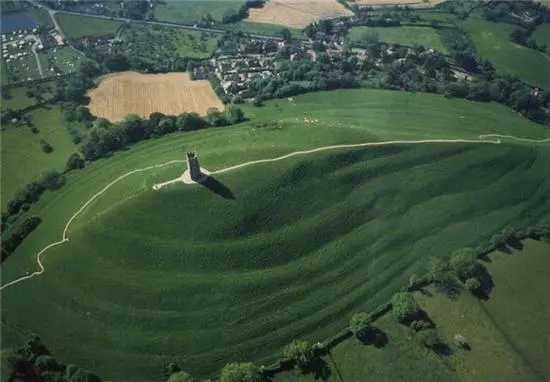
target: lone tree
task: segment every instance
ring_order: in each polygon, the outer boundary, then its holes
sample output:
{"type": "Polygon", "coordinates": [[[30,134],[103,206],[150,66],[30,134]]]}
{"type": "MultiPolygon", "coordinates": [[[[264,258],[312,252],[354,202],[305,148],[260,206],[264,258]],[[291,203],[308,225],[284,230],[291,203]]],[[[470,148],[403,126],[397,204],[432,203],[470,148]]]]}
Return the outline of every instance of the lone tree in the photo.
{"type": "Polygon", "coordinates": [[[481,283],[479,279],[474,277],[470,278],[468,278],[465,282],[465,286],[469,291],[474,292],[480,288],[481,287],[481,283]]]}
{"type": "Polygon", "coordinates": [[[363,337],[370,328],[372,321],[369,315],[363,312],[359,312],[352,315],[349,323],[349,327],[353,334],[358,338],[363,337]]]}
{"type": "Polygon", "coordinates": [[[283,357],[295,360],[298,367],[302,369],[306,369],[310,365],[313,360],[315,356],[312,348],[306,341],[300,340],[294,340],[283,349],[283,357]]]}
{"type": "Polygon", "coordinates": [[[69,157],[66,163],[65,170],[67,172],[72,170],[84,168],[85,166],[85,162],[81,155],[77,153],[72,153],[69,157]]]}
{"type": "Polygon", "coordinates": [[[419,315],[421,309],[411,293],[407,292],[397,292],[392,298],[393,313],[398,320],[403,323],[409,322],[419,315]]]}
{"type": "Polygon", "coordinates": [[[184,371],[178,371],[178,372],[171,374],[167,381],[168,382],[194,382],[195,380],[190,374],[184,371]]]}
{"type": "Polygon", "coordinates": [[[262,371],[258,366],[250,362],[244,363],[229,363],[222,369],[220,379],[221,382],[260,382],[264,380],[262,371]]]}
{"type": "Polygon", "coordinates": [[[436,329],[427,329],[421,331],[417,333],[418,338],[421,343],[428,348],[433,349],[444,344],[438,333],[436,329]]]}

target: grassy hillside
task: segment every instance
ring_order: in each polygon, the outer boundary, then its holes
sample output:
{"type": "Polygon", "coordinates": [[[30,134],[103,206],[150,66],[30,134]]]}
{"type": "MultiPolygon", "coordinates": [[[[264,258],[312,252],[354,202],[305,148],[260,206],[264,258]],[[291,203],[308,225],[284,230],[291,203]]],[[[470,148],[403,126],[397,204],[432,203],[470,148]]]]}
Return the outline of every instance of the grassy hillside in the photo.
{"type": "Polygon", "coordinates": [[[431,48],[438,51],[446,53],[446,49],[437,33],[433,28],[427,27],[404,26],[396,27],[365,27],[364,26],[351,28],[348,36],[349,41],[362,41],[364,34],[370,32],[374,32],[378,34],[381,41],[385,42],[411,46],[415,44],[422,44],[427,48],[431,48]]]}
{"type": "Polygon", "coordinates": [[[517,75],[530,85],[550,89],[550,58],[537,51],[514,43],[509,40],[509,34],[517,27],[510,24],[489,22],[475,17],[471,17],[460,24],[469,33],[480,56],[490,61],[499,72],[517,75]]]}
{"type": "Polygon", "coordinates": [[[69,155],[78,149],[72,142],[69,134],[63,125],[61,113],[58,107],[33,110],[28,114],[34,124],[40,131],[36,134],[32,133],[29,127],[9,124],[5,126],[1,133],[1,155],[2,204],[4,207],[17,189],[35,178],[44,171],[54,169],[62,171],[69,155]],[[55,150],[51,153],[43,153],[40,142],[44,138],[55,150]]]}
{"type": "Polygon", "coordinates": [[[178,0],[165,0],[154,7],[154,16],[156,20],[163,21],[186,24],[192,24],[210,14],[216,22],[221,22],[225,12],[229,10],[238,11],[245,2],[241,0],[211,1],[197,0],[180,1],[178,0]]]}
{"type": "Polygon", "coordinates": [[[75,39],[86,37],[91,37],[110,36],[115,35],[118,30],[123,23],[122,21],[111,20],[92,17],[59,13],[55,16],[61,28],[68,38],[75,39]]]}
{"type": "MultiPolygon", "coordinates": [[[[132,381],[159,379],[163,364],[175,360],[197,376],[211,374],[228,361],[251,359],[266,364],[291,338],[302,337],[313,340],[327,337],[343,327],[352,311],[370,309],[386,300],[414,273],[420,273],[428,256],[447,256],[454,249],[483,242],[491,233],[512,222],[521,225],[546,218],[550,212],[550,181],[545,172],[550,156],[547,146],[475,144],[394,145],[365,149],[330,151],[246,168],[215,176],[220,183],[202,187],[174,186],[152,193],[152,184],[179,176],[183,166],[173,165],[127,177],[94,202],[71,226],[71,241],[50,251],[44,259],[46,274],[3,291],[3,317],[8,324],[24,331],[39,333],[59,358],[93,369],[106,378],[132,381]]],[[[506,109],[494,104],[482,105],[439,97],[392,92],[360,90],[310,94],[287,100],[268,102],[265,107],[246,110],[251,121],[235,127],[174,135],[144,143],[70,175],[66,187],[46,195],[33,210],[44,221],[3,266],[3,280],[9,281],[35,268],[35,251],[57,238],[69,217],[91,196],[116,177],[132,169],[182,158],[187,150],[198,150],[203,167],[214,170],[243,162],[329,144],[395,139],[472,138],[487,132],[542,138],[550,134],[506,109]]]]}

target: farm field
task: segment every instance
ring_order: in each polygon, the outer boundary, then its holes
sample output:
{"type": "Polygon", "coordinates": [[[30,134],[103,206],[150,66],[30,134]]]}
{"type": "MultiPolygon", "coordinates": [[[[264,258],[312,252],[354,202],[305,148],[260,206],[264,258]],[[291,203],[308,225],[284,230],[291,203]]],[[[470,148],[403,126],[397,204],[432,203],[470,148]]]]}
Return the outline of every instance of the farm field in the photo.
{"type": "Polygon", "coordinates": [[[136,55],[148,61],[157,61],[165,57],[182,56],[198,58],[205,58],[211,56],[216,48],[216,43],[219,35],[208,33],[192,31],[175,28],[154,26],[152,27],[141,24],[130,24],[129,28],[125,28],[122,34],[124,41],[122,48],[127,47],[131,47],[131,54],[136,55]]]}
{"type": "Polygon", "coordinates": [[[62,74],[74,72],[79,63],[83,60],[82,56],[77,53],[69,47],[65,46],[66,47],[59,47],[45,51],[41,51],[39,54],[39,58],[46,77],[62,74]]]}
{"type": "Polygon", "coordinates": [[[461,23],[461,25],[470,35],[480,56],[490,61],[497,70],[503,73],[514,74],[522,78],[524,81],[533,86],[538,86],[546,89],[550,89],[550,59],[546,56],[532,49],[513,43],[509,40],[509,35],[516,26],[505,23],[493,23],[473,17],[471,17],[461,23]]]}
{"type": "Polygon", "coordinates": [[[92,114],[103,117],[111,121],[119,121],[128,115],[132,113],[147,117],[154,112],[161,112],[168,115],[178,115],[184,112],[196,112],[204,116],[208,109],[213,107],[223,111],[224,106],[214,92],[209,82],[205,80],[190,81],[188,73],[151,74],[147,75],[134,72],[124,72],[104,76],[98,87],[87,92],[91,99],[89,107],[92,114]]]}
{"type": "Polygon", "coordinates": [[[311,23],[322,19],[353,15],[353,13],[335,0],[309,0],[305,1],[289,0],[279,0],[267,2],[263,8],[253,8],[249,10],[249,16],[248,20],[259,23],[276,24],[294,28],[303,28],[311,23]]]}
{"type": "Polygon", "coordinates": [[[155,20],[162,21],[185,24],[193,24],[201,19],[211,15],[216,22],[221,22],[225,12],[230,11],[237,12],[245,4],[244,0],[207,1],[197,0],[188,0],[184,1],[176,0],[166,0],[161,3],[156,5],[154,9],[154,16],[155,20]]]}
{"type": "Polygon", "coordinates": [[[445,53],[447,52],[436,30],[432,28],[428,27],[402,26],[396,27],[367,27],[362,26],[351,28],[348,37],[349,41],[362,41],[366,32],[374,32],[378,34],[381,41],[393,44],[397,44],[411,46],[419,43],[423,45],[427,48],[431,48],[438,51],[445,53]]]}
{"type": "Polygon", "coordinates": [[[86,37],[93,37],[114,36],[123,23],[122,21],[111,20],[77,15],[58,13],[55,17],[66,36],[70,39],[78,39],[86,37]]]}
{"type": "Polygon", "coordinates": [[[539,45],[547,44],[547,51],[550,50],[550,23],[544,23],[546,24],[539,25],[536,29],[532,36],[539,45]]]}
{"type": "MultiPolygon", "coordinates": [[[[217,180],[207,187],[175,185],[153,193],[151,185],[180,175],[183,165],[176,164],[129,176],[91,204],[70,228],[70,242],[52,249],[43,260],[47,271],[41,276],[3,291],[3,315],[9,326],[39,334],[59,358],[92,369],[105,378],[116,380],[158,379],[164,364],[174,361],[185,365],[187,371],[200,377],[214,374],[226,362],[249,359],[265,365],[293,338],[324,339],[342,328],[353,311],[371,309],[385,301],[415,273],[420,275],[429,256],[447,257],[456,248],[478,245],[512,221],[517,227],[549,218],[550,180],[545,171],[550,155],[548,146],[507,142],[500,145],[487,143],[392,145],[360,149],[327,151],[214,175],[217,180]]],[[[287,100],[268,101],[263,108],[245,107],[250,121],[233,127],[178,134],[146,142],[68,175],[68,185],[45,196],[31,211],[45,220],[3,266],[3,280],[12,280],[35,268],[35,252],[58,237],[67,220],[83,203],[110,181],[131,170],[183,158],[186,151],[197,150],[203,167],[213,171],[250,160],[270,158],[290,152],[332,144],[396,139],[475,138],[482,133],[497,133],[537,139],[550,137],[549,133],[502,106],[447,99],[439,96],[382,91],[357,90],[307,94],[287,100]]],[[[10,331],[4,338],[16,342],[17,335],[10,331]]]]}
{"type": "Polygon", "coordinates": [[[19,187],[34,179],[43,172],[53,169],[62,171],[69,155],[76,151],[76,147],[72,142],[69,134],[63,126],[61,112],[58,107],[46,108],[40,108],[28,113],[33,123],[40,131],[36,134],[32,133],[29,127],[7,124],[1,132],[1,161],[3,208],[19,187]],[[43,153],[40,142],[41,138],[49,142],[54,149],[53,153],[43,153]]]}

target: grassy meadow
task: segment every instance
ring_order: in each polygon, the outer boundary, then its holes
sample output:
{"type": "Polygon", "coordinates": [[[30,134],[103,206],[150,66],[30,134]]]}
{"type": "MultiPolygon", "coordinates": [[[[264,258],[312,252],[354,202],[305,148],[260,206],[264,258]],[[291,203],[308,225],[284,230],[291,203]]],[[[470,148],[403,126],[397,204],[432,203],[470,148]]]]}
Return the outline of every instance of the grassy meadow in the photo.
{"type": "Polygon", "coordinates": [[[163,21],[175,23],[188,24],[192,24],[210,14],[215,22],[221,22],[224,14],[228,10],[238,11],[245,1],[241,0],[209,1],[199,0],[165,0],[154,7],[154,18],[159,21],[163,21]]]}
{"type": "Polygon", "coordinates": [[[550,58],[535,50],[513,43],[509,38],[509,34],[517,27],[511,24],[489,22],[475,17],[471,17],[461,23],[461,25],[470,35],[479,54],[483,58],[488,59],[499,72],[517,75],[524,81],[533,86],[538,86],[546,89],[550,89],[550,58]]]}
{"type": "MultiPolygon", "coordinates": [[[[40,334],[58,358],[95,370],[106,379],[141,381],[158,379],[165,363],[175,361],[197,376],[213,375],[227,362],[251,359],[259,364],[271,362],[285,344],[295,338],[324,339],[342,328],[353,311],[370,310],[386,300],[414,274],[422,274],[428,256],[447,257],[453,249],[481,244],[494,232],[512,222],[520,226],[543,220],[550,214],[550,180],[546,174],[550,153],[548,146],[506,142],[500,145],[485,143],[401,145],[330,151],[252,166],[218,175],[206,187],[175,185],[153,193],[151,185],[179,176],[184,164],[175,164],[128,176],[91,204],[70,228],[71,241],[50,251],[44,259],[46,274],[3,291],[3,316],[7,326],[40,334]]],[[[269,102],[263,108],[245,107],[250,121],[233,127],[179,134],[145,142],[68,175],[68,184],[54,193],[47,193],[31,211],[48,223],[40,225],[3,266],[3,280],[10,281],[36,268],[34,253],[58,237],[69,217],[90,197],[115,178],[131,170],[183,158],[186,151],[197,150],[203,167],[213,171],[243,162],[331,144],[400,139],[473,138],[485,133],[499,133],[538,139],[550,136],[540,127],[499,105],[474,103],[435,96],[383,91],[356,90],[317,93],[269,102]]],[[[3,346],[12,346],[18,335],[12,330],[3,346]]],[[[403,365],[402,375],[421,375],[422,370],[407,371],[403,365]]],[[[446,375],[446,369],[433,369],[433,378],[446,375]]],[[[343,354],[343,362],[359,362],[343,354]]]]}
{"type": "Polygon", "coordinates": [[[58,107],[46,106],[27,113],[33,123],[40,131],[36,134],[32,133],[29,127],[25,126],[6,124],[0,134],[1,141],[2,209],[19,187],[34,179],[43,172],[53,169],[62,171],[69,155],[77,150],[62,122],[62,115],[58,107]],[[40,139],[44,139],[52,145],[55,150],[51,153],[43,153],[41,146],[40,139]]]}
{"type": "Polygon", "coordinates": [[[85,16],[60,13],[55,16],[60,26],[67,37],[71,39],[78,39],[86,37],[91,37],[114,36],[123,23],[122,21],[111,20],[85,16]]]}
{"type": "Polygon", "coordinates": [[[367,27],[361,26],[351,28],[349,32],[348,39],[352,42],[358,42],[363,40],[365,33],[370,32],[374,32],[378,34],[380,38],[380,41],[395,44],[411,46],[415,44],[422,44],[424,47],[433,49],[441,52],[446,53],[446,49],[437,33],[433,28],[427,27],[408,26],[390,27],[367,27]]]}

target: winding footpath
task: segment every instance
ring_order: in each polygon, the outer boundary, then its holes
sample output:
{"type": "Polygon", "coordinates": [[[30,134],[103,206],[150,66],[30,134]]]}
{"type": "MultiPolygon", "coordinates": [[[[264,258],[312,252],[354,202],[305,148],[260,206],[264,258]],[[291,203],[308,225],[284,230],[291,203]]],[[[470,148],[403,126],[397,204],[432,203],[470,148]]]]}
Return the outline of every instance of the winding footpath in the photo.
{"type": "MultiPolygon", "coordinates": [[[[550,138],[540,140],[536,140],[505,135],[491,134],[480,135],[478,139],[456,139],[400,140],[362,143],[354,144],[345,144],[326,146],[309,150],[297,151],[281,156],[273,158],[251,161],[211,172],[212,175],[221,174],[258,164],[280,161],[291,157],[310,154],[328,150],[345,149],[391,145],[439,144],[459,144],[463,143],[484,144],[502,144],[500,138],[532,143],[543,143],[550,142],[550,138]]],[[[161,164],[155,165],[130,171],[120,176],[108,184],[101,190],[95,194],[87,201],[70,217],[65,226],[59,241],[52,242],[40,250],[36,255],[36,259],[39,269],[31,274],[26,275],[4,284],[0,287],[0,291],[24,281],[29,280],[44,273],[45,268],[41,260],[42,255],[52,248],[63,244],[69,241],[69,229],[74,220],[94,201],[102,195],[115,184],[131,175],[175,164],[179,164],[186,163],[186,160],[172,160],[161,164]]],[[[167,182],[161,183],[161,185],[175,183],[181,180],[181,177],[167,182]]],[[[153,189],[158,190],[160,185],[154,185],[153,189]]]]}

